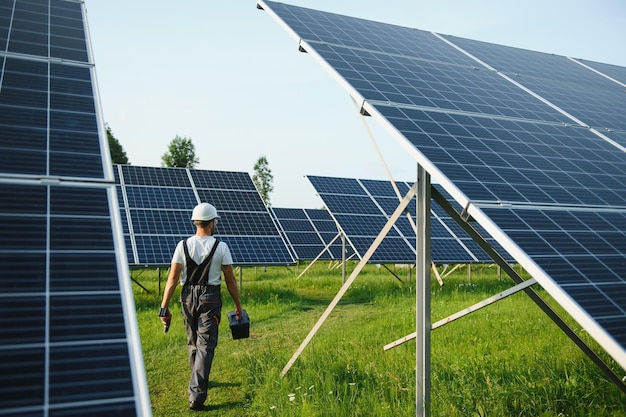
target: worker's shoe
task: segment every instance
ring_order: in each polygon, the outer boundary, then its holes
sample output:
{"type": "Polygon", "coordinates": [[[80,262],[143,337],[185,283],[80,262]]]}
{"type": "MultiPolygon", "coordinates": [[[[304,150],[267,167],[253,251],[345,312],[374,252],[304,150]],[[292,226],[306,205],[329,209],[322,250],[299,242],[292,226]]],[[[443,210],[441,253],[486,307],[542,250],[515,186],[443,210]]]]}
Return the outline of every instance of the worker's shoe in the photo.
{"type": "Polygon", "coordinates": [[[191,410],[200,411],[204,409],[204,406],[202,402],[196,401],[192,401],[189,403],[189,407],[191,410]]]}

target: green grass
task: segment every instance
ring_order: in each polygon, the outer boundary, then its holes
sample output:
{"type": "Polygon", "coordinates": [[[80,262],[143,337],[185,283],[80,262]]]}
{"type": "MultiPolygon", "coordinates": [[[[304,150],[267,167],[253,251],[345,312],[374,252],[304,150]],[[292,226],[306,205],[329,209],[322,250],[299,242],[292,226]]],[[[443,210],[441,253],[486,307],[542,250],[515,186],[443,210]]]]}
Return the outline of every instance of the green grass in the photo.
{"type": "MultiPolygon", "coordinates": [[[[320,261],[299,280],[296,267],[244,268],[243,273],[242,303],[251,316],[251,334],[249,339],[232,340],[227,323],[222,324],[211,376],[207,415],[228,417],[253,416],[415,416],[415,340],[385,352],[384,345],[415,331],[415,282],[401,283],[388,272],[371,265],[367,266],[284,378],[280,378],[280,372],[341,287],[341,272],[320,261]]],[[[525,294],[519,293],[433,331],[431,335],[431,416],[527,416],[558,417],[573,416],[614,417],[626,415],[626,397],[549,319],[525,294]]],[[[186,338],[177,302],[171,304],[175,320],[166,336],[156,315],[160,301],[156,271],[146,269],[137,279],[152,295],[133,285],[153,413],[154,417],[198,415],[187,409],[187,385],[189,374],[186,353],[186,338]]],[[[506,289],[512,285],[508,277],[496,278],[494,269],[476,266],[469,283],[466,269],[462,269],[445,278],[443,288],[433,279],[431,308],[433,322],[506,289]]],[[[232,301],[223,287],[224,314],[233,308],[232,301]]],[[[407,271],[398,268],[397,275],[406,281],[407,271]]],[[[568,320],[576,330],[580,327],[568,320]]]]}

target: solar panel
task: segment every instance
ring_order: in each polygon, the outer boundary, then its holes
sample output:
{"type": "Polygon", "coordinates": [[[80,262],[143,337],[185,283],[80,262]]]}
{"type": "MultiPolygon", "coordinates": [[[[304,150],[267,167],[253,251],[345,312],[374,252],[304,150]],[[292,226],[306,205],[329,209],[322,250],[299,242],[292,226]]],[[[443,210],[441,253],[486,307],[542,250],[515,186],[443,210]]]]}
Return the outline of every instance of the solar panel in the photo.
{"type": "MultiPolygon", "coordinates": [[[[316,259],[331,260],[342,260],[341,241],[337,237],[339,232],[336,225],[327,210],[319,209],[279,208],[271,208],[273,213],[279,225],[279,229],[284,233],[286,240],[295,254],[295,258],[299,260],[312,260],[316,259]],[[332,245],[328,246],[332,241],[332,245]]],[[[347,246],[346,259],[352,255],[353,251],[347,246]]]]}
{"type": "Polygon", "coordinates": [[[608,64],[589,61],[581,59],[577,59],[576,61],[598,72],[612,80],[620,85],[625,86],[626,84],[626,68],[615,65],[608,64]]]}
{"type": "Polygon", "coordinates": [[[74,1],[51,0],[0,1],[0,193],[0,259],[12,267],[11,274],[5,274],[0,301],[0,329],[2,364],[0,368],[0,415],[35,415],[150,416],[151,410],[130,283],[108,147],[96,93],[94,65],[86,32],[84,3],[74,1]]]}
{"type": "Polygon", "coordinates": [[[176,168],[145,167],[129,165],[115,165],[121,216],[127,222],[124,227],[127,253],[131,265],[169,265],[173,251],[179,241],[195,233],[195,228],[190,220],[191,210],[200,202],[209,202],[217,207],[220,218],[216,233],[218,238],[228,243],[235,263],[239,265],[278,265],[293,264],[294,260],[248,174],[243,172],[216,171],[176,168]]]}
{"type": "MultiPolygon", "coordinates": [[[[581,120],[583,124],[593,127],[626,130],[626,121],[623,116],[626,112],[626,102],[623,98],[624,86],[601,76],[581,65],[573,65],[574,61],[562,56],[531,51],[449,36],[444,37],[498,71],[507,75],[566,112],[581,120]]],[[[618,69],[612,69],[607,65],[602,65],[603,70],[617,73],[618,69]]]]}
{"type": "MultiPolygon", "coordinates": [[[[331,214],[337,222],[359,258],[362,258],[400,203],[391,181],[313,176],[307,176],[331,214]]],[[[454,222],[434,201],[431,214],[432,222],[432,259],[437,264],[457,263],[489,263],[493,261],[454,222]]],[[[415,232],[413,226],[406,217],[400,217],[369,261],[373,263],[415,263],[415,232]]],[[[397,182],[398,192],[403,196],[409,191],[410,185],[404,182],[397,182]]],[[[408,211],[415,217],[415,200],[408,207],[408,211]]],[[[506,251],[501,252],[506,257],[506,251]]]]}
{"type": "Polygon", "coordinates": [[[276,18],[299,43],[301,49],[310,53],[347,89],[357,103],[363,103],[361,112],[372,116],[406,145],[411,155],[450,196],[515,258],[622,367],[626,368],[626,327],[618,325],[626,320],[626,281],[622,265],[626,252],[626,234],[622,219],[626,210],[626,128],[625,124],[626,97],[623,93],[624,68],[451,37],[261,0],[258,4],[276,18]],[[616,224],[617,228],[609,228],[603,224],[616,224]]]}

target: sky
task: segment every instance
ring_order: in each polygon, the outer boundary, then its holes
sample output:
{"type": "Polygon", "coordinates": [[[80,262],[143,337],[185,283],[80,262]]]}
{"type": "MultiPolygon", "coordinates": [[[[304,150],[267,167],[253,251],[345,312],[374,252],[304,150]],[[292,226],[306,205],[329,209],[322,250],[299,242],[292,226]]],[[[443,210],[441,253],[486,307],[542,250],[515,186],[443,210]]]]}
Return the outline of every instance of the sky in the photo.
{"type": "MultiPolygon", "coordinates": [[[[396,180],[415,181],[416,164],[396,141],[373,121],[361,117],[348,93],[308,54],[298,52],[297,43],[268,13],[257,9],[255,0],[85,0],[103,118],[126,152],[131,164],[139,166],[161,166],[161,158],[176,135],[192,139],[199,160],[198,169],[253,172],[254,165],[260,156],[266,156],[272,173],[274,190],[269,196],[272,207],[322,208],[323,204],[305,175],[376,179],[388,179],[386,166],[396,180]]],[[[626,2],[622,0],[479,0],[287,0],[289,4],[482,41],[618,65],[626,67],[626,2]]]]}

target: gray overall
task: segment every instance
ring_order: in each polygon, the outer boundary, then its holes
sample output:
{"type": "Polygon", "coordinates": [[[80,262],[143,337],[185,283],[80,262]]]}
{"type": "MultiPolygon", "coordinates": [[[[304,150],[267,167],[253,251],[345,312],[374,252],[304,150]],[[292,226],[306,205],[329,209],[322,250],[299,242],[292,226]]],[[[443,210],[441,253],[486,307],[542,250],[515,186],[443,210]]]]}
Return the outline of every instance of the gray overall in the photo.
{"type": "Polygon", "coordinates": [[[187,280],[181,291],[181,309],[188,337],[188,355],[191,371],[191,375],[188,389],[189,401],[204,403],[207,397],[209,377],[215,350],[218,340],[218,328],[221,316],[222,301],[220,291],[220,285],[207,285],[209,269],[214,252],[220,242],[216,240],[208,257],[200,264],[196,264],[189,255],[188,249],[185,241],[183,241],[187,273],[187,280]]]}

